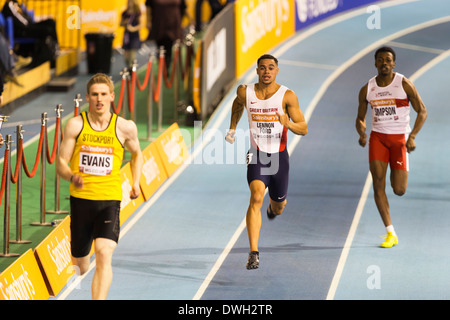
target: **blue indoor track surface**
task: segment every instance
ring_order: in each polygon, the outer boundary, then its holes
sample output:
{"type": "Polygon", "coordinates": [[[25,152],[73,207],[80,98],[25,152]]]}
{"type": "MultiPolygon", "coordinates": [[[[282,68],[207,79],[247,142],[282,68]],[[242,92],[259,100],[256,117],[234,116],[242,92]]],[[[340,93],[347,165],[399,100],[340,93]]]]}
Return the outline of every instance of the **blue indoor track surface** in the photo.
{"type": "MultiPolygon", "coordinates": [[[[309,134],[301,138],[289,133],[290,177],[286,208],[283,214],[272,221],[266,219],[267,195],[262,209],[263,219],[260,237],[260,269],[248,271],[245,267],[249,249],[245,220],[250,195],[246,179],[245,157],[248,147],[248,122],[244,113],[239,124],[235,145],[225,144],[224,137],[230,122],[231,106],[238,84],[257,82],[255,67],[247,72],[226,95],[190,152],[192,161],[179,168],[148,201],[141,206],[122,227],[121,238],[113,257],[113,279],[108,298],[120,300],[219,300],[432,299],[450,299],[450,276],[448,272],[450,261],[450,212],[449,208],[450,174],[446,167],[449,158],[450,112],[448,108],[450,59],[450,0],[424,0],[419,1],[390,1],[377,3],[381,9],[381,29],[367,29],[366,22],[369,16],[364,7],[338,15],[300,31],[270,52],[279,58],[279,73],[277,81],[295,91],[308,123],[309,134]],[[376,72],[373,54],[382,45],[392,46],[397,52],[396,71],[403,74],[414,82],[428,110],[428,119],[416,139],[417,148],[410,156],[410,172],[407,193],[401,197],[395,196],[387,183],[392,219],[399,237],[399,245],[389,249],[379,248],[385,229],[374,203],[368,161],[368,148],[359,147],[355,124],[359,90],[376,72]]],[[[76,279],[62,290],[57,299],[90,299],[95,263],[85,276],[76,279]]],[[[411,126],[415,120],[416,114],[411,107],[411,126]]],[[[369,109],[367,134],[371,131],[369,109]]]]}

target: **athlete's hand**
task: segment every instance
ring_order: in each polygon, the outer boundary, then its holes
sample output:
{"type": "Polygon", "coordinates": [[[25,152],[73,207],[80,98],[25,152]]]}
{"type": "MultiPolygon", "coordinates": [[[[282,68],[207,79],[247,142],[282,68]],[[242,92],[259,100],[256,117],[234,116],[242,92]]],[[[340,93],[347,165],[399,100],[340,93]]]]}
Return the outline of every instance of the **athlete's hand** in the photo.
{"type": "Polygon", "coordinates": [[[407,152],[409,153],[415,150],[416,146],[415,140],[411,136],[409,137],[408,138],[408,139],[406,143],[407,152]]]}
{"type": "Polygon", "coordinates": [[[71,181],[74,185],[77,188],[82,189],[84,185],[83,180],[83,178],[81,176],[74,174],[72,177],[71,181]]]}
{"type": "Polygon", "coordinates": [[[133,200],[138,198],[140,194],[140,188],[135,186],[133,186],[132,190],[130,192],[130,199],[132,199],[133,200]]]}
{"type": "Polygon", "coordinates": [[[225,140],[231,144],[233,144],[235,140],[235,130],[233,129],[229,129],[229,130],[225,138],[225,140]]]}
{"type": "Polygon", "coordinates": [[[360,136],[359,141],[360,146],[365,147],[365,146],[367,142],[367,138],[366,134],[364,134],[360,136]]]}
{"type": "Polygon", "coordinates": [[[287,114],[280,115],[277,111],[276,114],[280,123],[285,127],[289,129],[289,122],[290,122],[289,118],[287,114]]]}

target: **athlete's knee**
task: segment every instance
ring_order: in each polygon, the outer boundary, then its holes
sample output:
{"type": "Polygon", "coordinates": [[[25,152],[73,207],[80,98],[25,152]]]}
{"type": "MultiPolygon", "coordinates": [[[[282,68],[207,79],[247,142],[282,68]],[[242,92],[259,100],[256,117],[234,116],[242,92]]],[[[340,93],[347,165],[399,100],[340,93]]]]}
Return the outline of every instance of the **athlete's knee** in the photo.
{"type": "Polygon", "coordinates": [[[381,178],[373,177],[373,188],[375,192],[384,192],[386,187],[386,185],[385,178],[381,178]]]}
{"type": "Polygon", "coordinates": [[[284,210],[284,209],[286,205],[286,201],[282,202],[279,202],[271,203],[271,208],[273,213],[277,215],[281,215],[284,210]]]}
{"type": "Polygon", "coordinates": [[[106,245],[99,248],[96,248],[95,253],[96,257],[96,261],[97,267],[107,266],[111,264],[112,257],[115,245],[111,244],[106,245]]]}
{"type": "Polygon", "coordinates": [[[250,203],[251,205],[258,206],[262,206],[263,200],[265,195],[258,192],[255,192],[251,194],[250,203]]]}
{"type": "Polygon", "coordinates": [[[403,186],[399,186],[401,187],[393,187],[393,191],[395,195],[399,196],[403,196],[406,192],[406,188],[403,186]]]}
{"type": "Polygon", "coordinates": [[[84,259],[72,258],[72,263],[76,274],[80,276],[84,275],[89,269],[89,260],[84,259]]]}

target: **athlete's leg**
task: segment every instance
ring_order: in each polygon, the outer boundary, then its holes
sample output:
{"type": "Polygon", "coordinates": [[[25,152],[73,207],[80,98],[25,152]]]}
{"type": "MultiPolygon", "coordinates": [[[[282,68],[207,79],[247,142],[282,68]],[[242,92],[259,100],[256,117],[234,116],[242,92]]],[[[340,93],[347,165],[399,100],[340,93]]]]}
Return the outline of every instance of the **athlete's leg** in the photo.
{"type": "Polygon", "coordinates": [[[268,187],[269,190],[270,202],[268,210],[268,215],[269,219],[273,218],[278,215],[281,215],[287,203],[286,199],[288,190],[289,178],[289,156],[287,150],[285,150],[277,154],[272,155],[273,158],[277,156],[279,157],[275,162],[278,168],[276,174],[271,177],[268,187]]]}
{"type": "Polygon", "coordinates": [[[103,238],[97,238],[95,241],[96,269],[93,279],[92,286],[92,300],[99,300],[106,299],[112,280],[112,256],[117,244],[115,241],[109,239],[103,238]]]}
{"type": "Polygon", "coordinates": [[[389,203],[386,195],[385,188],[386,175],[388,164],[389,163],[381,161],[375,160],[370,162],[370,170],[372,177],[373,181],[374,199],[383,222],[386,227],[391,225],[391,221],[389,207],[389,203]]]}
{"type": "Polygon", "coordinates": [[[251,194],[250,199],[250,203],[247,211],[246,220],[247,229],[249,240],[250,247],[250,251],[258,251],[259,234],[261,227],[261,209],[263,202],[265,190],[265,185],[262,181],[258,180],[253,180],[249,186],[251,194]]]}
{"type": "Polygon", "coordinates": [[[390,175],[391,180],[391,184],[393,191],[396,195],[401,196],[405,194],[406,192],[408,180],[408,171],[404,170],[391,169],[391,177],[390,175]]]}
{"type": "Polygon", "coordinates": [[[281,215],[287,203],[287,202],[286,198],[285,200],[281,202],[275,201],[271,199],[270,200],[270,208],[275,215],[281,215]]]}
{"type": "Polygon", "coordinates": [[[407,135],[395,135],[393,139],[393,144],[390,151],[391,185],[393,190],[396,195],[402,196],[406,192],[408,180],[409,160],[406,145],[407,135]]]}
{"type": "Polygon", "coordinates": [[[90,263],[90,256],[88,255],[86,256],[77,258],[72,256],[72,264],[78,268],[78,270],[76,270],[76,274],[80,276],[84,274],[88,271],[90,263]]]}

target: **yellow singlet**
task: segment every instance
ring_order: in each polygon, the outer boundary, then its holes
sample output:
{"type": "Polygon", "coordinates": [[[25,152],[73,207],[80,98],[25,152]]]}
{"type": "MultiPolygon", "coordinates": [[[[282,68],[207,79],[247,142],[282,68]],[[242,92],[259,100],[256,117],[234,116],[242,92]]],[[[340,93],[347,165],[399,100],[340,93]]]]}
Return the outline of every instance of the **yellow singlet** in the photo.
{"type": "Polygon", "coordinates": [[[113,113],[108,127],[103,131],[97,131],[91,128],[86,111],[81,114],[83,121],[83,127],[76,140],[74,151],[70,164],[72,172],[82,177],[84,185],[83,189],[75,188],[73,184],[70,184],[70,195],[74,197],[92,200],[122,200],[122,193],[120,172],[123,156],[124,148],[116,135],[116,129],[117,115],[113,113]]]}

